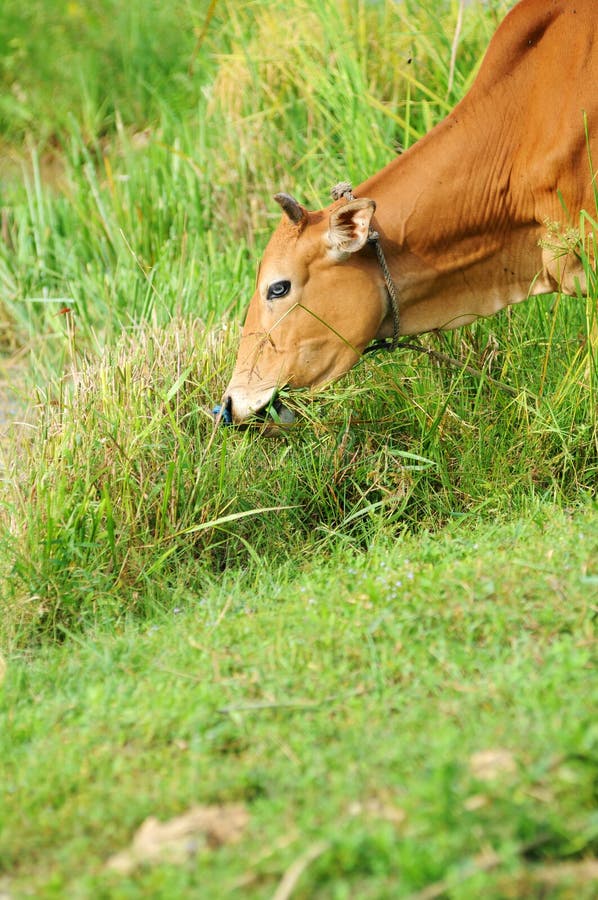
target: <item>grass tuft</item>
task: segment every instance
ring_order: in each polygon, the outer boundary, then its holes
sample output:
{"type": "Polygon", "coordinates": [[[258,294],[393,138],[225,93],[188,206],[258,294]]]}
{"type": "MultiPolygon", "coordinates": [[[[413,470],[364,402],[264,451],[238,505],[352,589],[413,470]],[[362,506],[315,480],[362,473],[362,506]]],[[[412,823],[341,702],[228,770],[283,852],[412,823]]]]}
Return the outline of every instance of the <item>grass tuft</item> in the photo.
{"type": "Polygon", "coordinates": [[[357,371],[315,398],[299,393],[284,399],[300,413],[299,422],[277,438],[259,436],[260,425],[243,431],[214,427],[210,410],[224,390],[238,336],[236,329],[208,329],[197,320],[173,319],[167,326],[139,325],[98,358],[81,361],[67,325],[64,337],[71,358],[71,371],[41,394],[37,424],[26,449],[6,458],[5,508],[23,510],[19,531],[3,539],[7,569],[5,629],[25,640],[34,633],[54,636],[154,610],[146,600],[160,584],[165,598],[181,564],[193,564],[208,582],[229,568],[273,566],[310,548],[333,547],[337,540],[366,549],[382,534],[437,528],[456,518],[505,517],[539,500],[570,505],[592,495],[598,474],[598,424],[595,404],[597,372],[593,342],[594,302],[560,299],[550,311],[541,299],[461,333],[426,340],[436,357],[414,351],[363,361],[357,371]],[[529,342],[530,319],[546,339],[529,342]]]}

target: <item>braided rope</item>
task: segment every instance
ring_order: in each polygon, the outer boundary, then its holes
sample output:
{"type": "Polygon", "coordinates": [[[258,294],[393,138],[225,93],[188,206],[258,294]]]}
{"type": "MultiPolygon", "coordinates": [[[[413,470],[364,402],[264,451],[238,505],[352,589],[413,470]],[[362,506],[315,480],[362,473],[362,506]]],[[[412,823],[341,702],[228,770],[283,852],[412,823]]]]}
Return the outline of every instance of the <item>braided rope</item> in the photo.
{"type": "Polygon", "coordinates": [[[364,352],[371,352],[380,349],[385,349],[391,352],[395,351],[399,345],[400,319],[397,290],[393,280],[379,239],[379,233],[371,229],[368,238],[368,242],[373,244],[375,249],[377,258],[383,275],[386,287],[390,300],[390,304],[393,322],[393,334],[390,340],[384,339],[375,342],[364,352]]]}
{"type": "Polygon", "coordinates": [[[355,199],[352,190],[352,185],[348,182],[340,182],[331,189],[332,200],[337,201],[344,197],[347,201],[355,199]]]}

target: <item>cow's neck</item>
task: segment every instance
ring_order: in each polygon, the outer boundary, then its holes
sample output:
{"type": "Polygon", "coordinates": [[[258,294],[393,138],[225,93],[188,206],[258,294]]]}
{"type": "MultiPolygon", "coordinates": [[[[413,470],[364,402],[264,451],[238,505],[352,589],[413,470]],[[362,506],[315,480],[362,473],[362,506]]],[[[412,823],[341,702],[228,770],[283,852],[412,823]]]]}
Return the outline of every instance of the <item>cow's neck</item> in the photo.
{"type": "MultiPolygon", "coordinates": [[[[509,161],[514,145],[510,135],[499,133],[500,124],[495,126],[495,133],[481,134],[467,108],[461,103],[453,113],[418,143],[355,190],[356,195],[370,197],[377,202],[376,224],[400,297],[402,333],[416,333],[439,328],[456,327],[481,316],[491,315],[506,305],[551,288],[541,276],[542,262],[538,242],[541,232],[527,198],[514,196],[509,161]]],[[[504,122],[504,118],[488,115],[484,122],[504,122]]],[[[389,333],[386,321],[381,333],[389,333]]]]}

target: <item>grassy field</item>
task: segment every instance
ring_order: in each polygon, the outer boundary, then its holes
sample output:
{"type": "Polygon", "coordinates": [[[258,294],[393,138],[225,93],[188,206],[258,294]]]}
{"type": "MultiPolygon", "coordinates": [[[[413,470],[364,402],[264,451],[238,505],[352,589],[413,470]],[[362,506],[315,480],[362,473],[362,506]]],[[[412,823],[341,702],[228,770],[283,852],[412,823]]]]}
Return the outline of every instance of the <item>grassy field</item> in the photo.
{"type": "Polygon", "coordinates": [[[282,438],[264,438],[258,430],[214,429],[210,413],[230,375],[244,306],[249,299],[261,250],[279,213],[270,195],[286,189],[312,208],[326,203],[330,185],[347,178],[357,183],[427,131],[461,97],[508,2],[471,3],[460,22],[458,2],[346,2],[342,0],[88,3],[6,2],[0,11],[0,392],[0,645],[0,897],[286,897],[443,898],[593,897],[598,874],[596,607],[598,592],[598,284],[588,262],[589,298],[540,297],[455,333],[422,338],[424,351],[370,359],[322,395],[288,397],[301,416],[282,438]]]}

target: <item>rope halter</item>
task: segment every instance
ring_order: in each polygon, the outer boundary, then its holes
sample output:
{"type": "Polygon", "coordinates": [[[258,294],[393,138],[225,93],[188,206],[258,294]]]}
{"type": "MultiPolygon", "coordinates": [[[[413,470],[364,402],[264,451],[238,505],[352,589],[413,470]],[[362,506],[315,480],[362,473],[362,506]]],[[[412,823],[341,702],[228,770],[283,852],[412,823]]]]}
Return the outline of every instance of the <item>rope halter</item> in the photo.
{"type": "MultiPolygon", "coordinates": [[[[398,293],[388,266],[384,252],[381,245],[379,233],[370,226],[368,236],[368,243],[374,247],[379,265],[382,272],[390,303],[390,308],[393,321],[393,337],[376,340],[365,349],[364,353],[368,353],[383,350],[393,352],[400,345],[400,320],[398,298],[398,293]]],[[[332,200],[337,201],[343,198],[348,201],[356,199],[353,193],[352,185],[348,182],[340,182],[331,189],[332,200]]]]}

